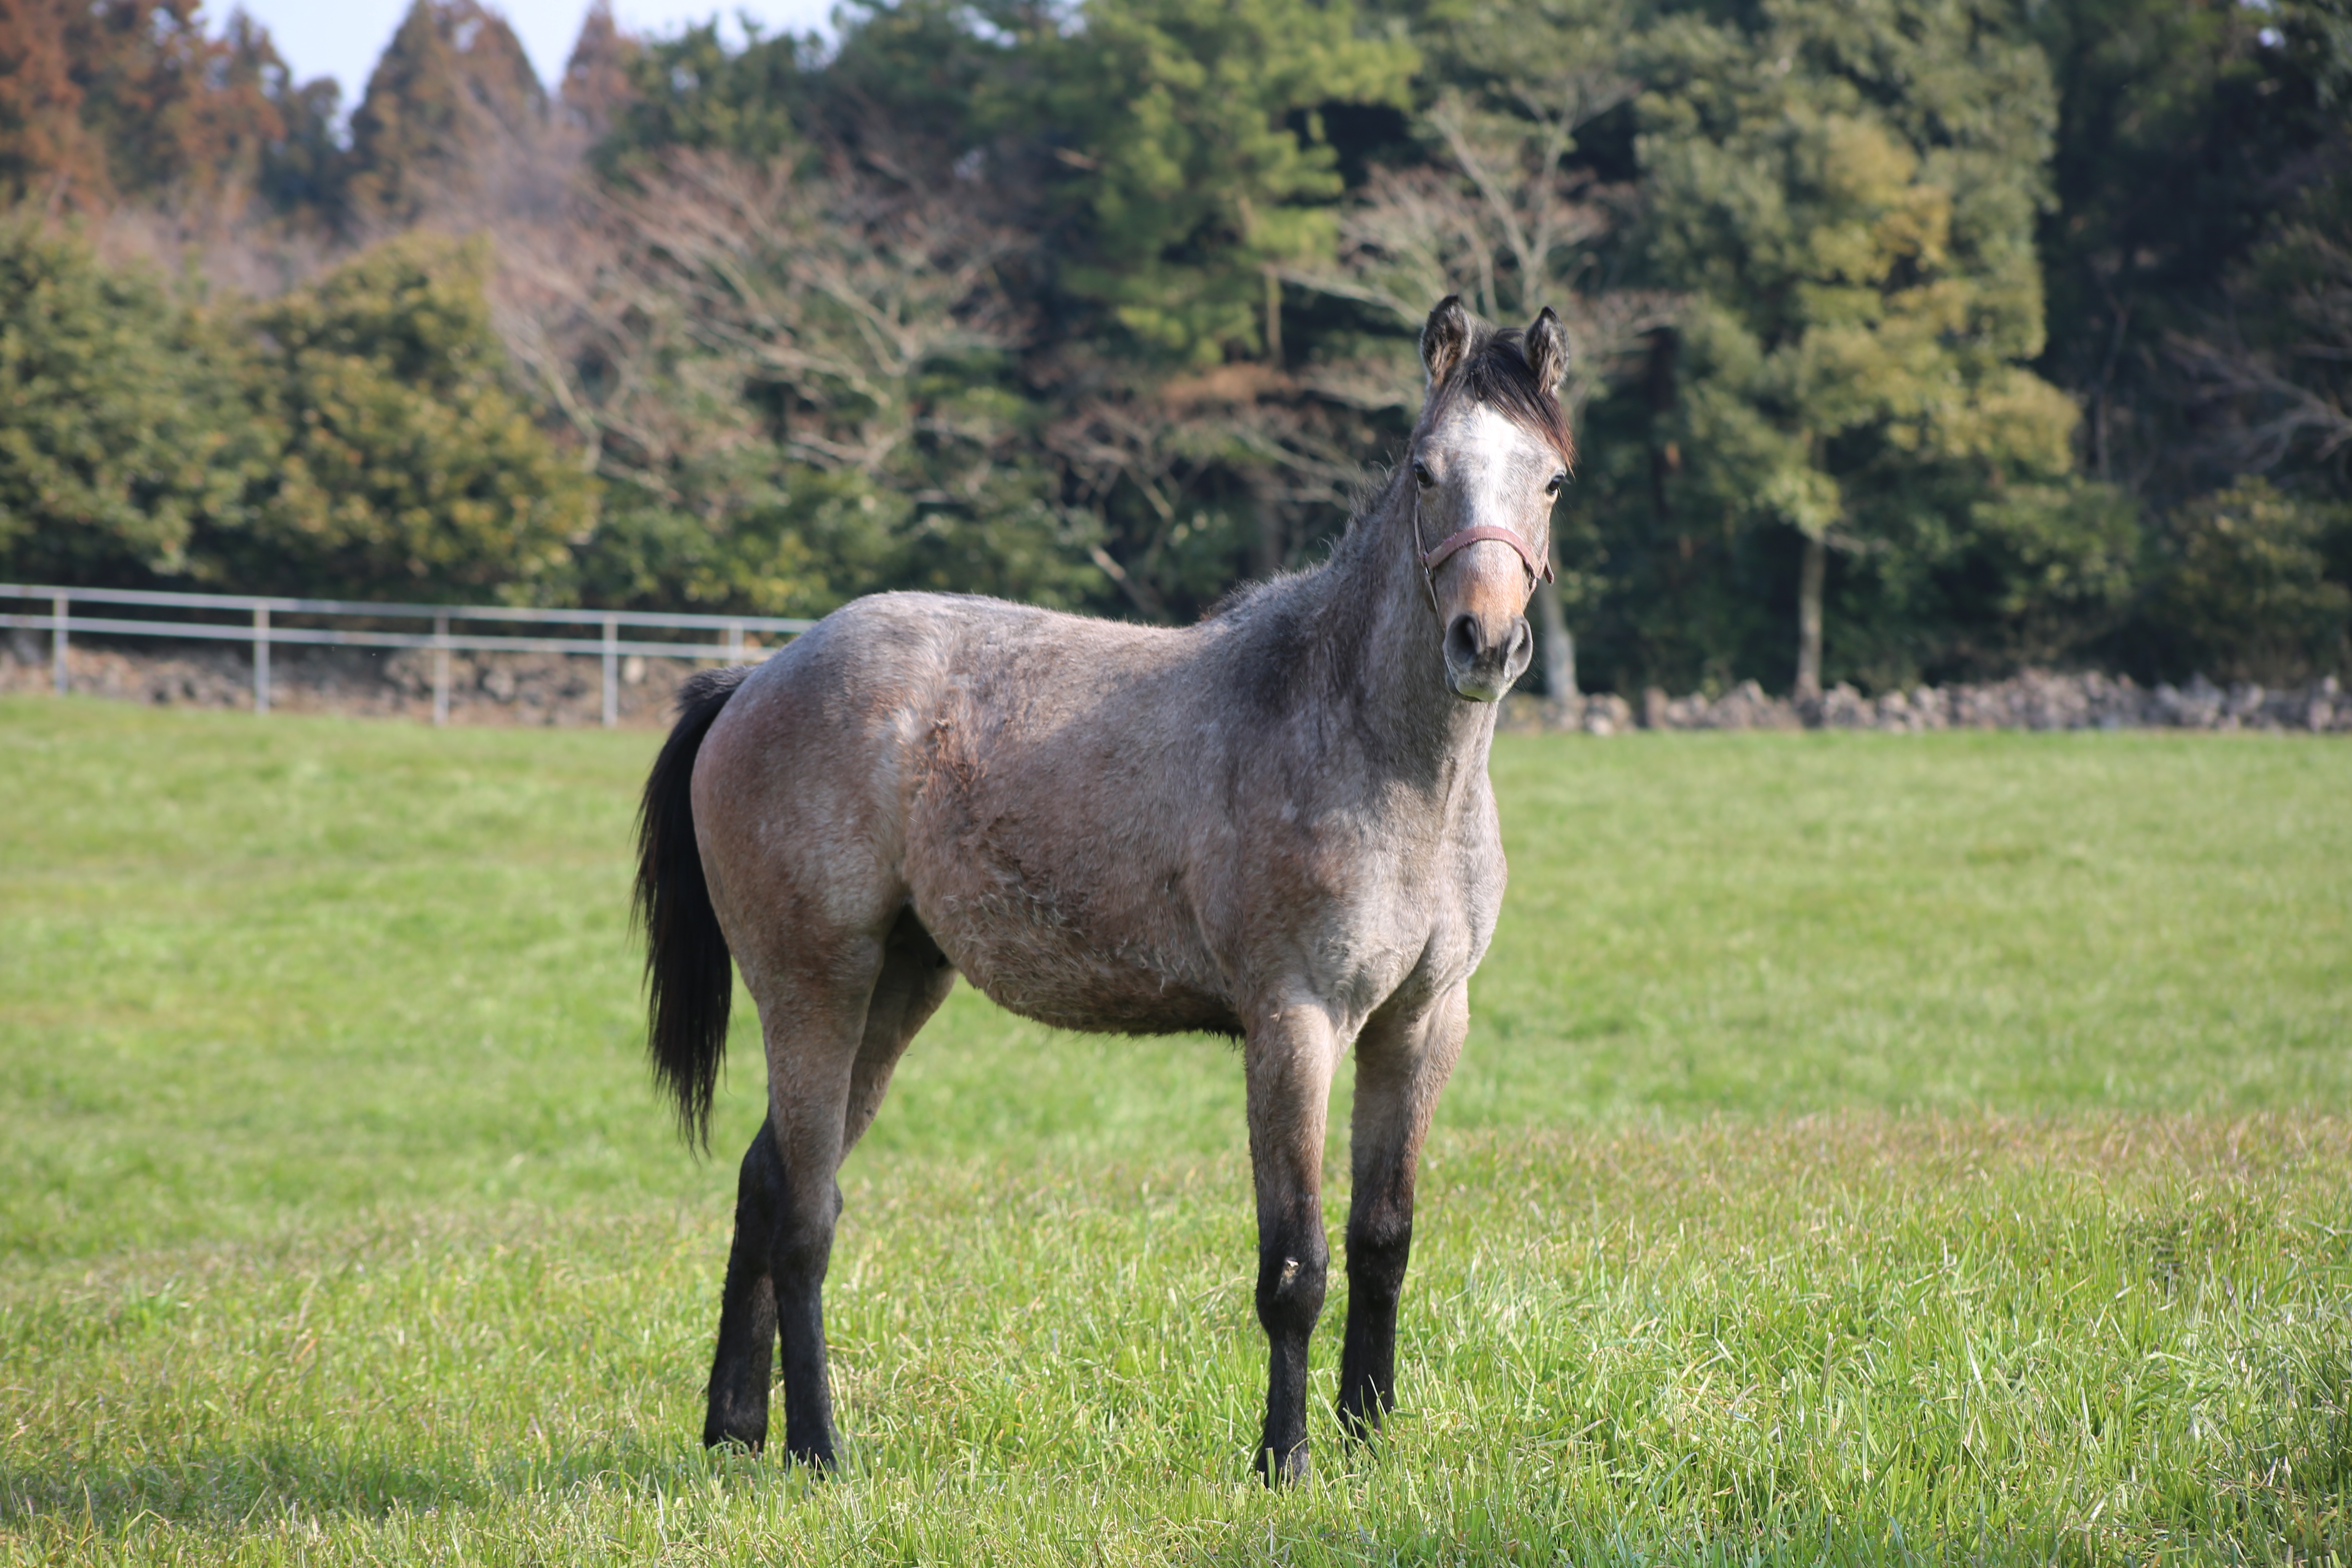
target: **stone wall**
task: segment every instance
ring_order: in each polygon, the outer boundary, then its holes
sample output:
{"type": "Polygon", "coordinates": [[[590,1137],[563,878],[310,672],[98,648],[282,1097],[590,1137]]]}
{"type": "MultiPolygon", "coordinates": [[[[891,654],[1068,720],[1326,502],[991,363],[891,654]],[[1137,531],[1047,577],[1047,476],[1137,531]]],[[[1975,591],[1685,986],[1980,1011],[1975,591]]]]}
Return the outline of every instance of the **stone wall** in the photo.
{"type": "Polygon", "coordinates": [[[2241,684],[2224,689],[2198,677],[2183,686],[2141,687],[2127,677],[2030,671],[2000,682],[1921,688],[1866,697],[1842,684],[1810,704],[1768,695],[1752,680],[1714,698],[1700,693],[1673,699],[1655,688],[1644,693],[1639,709],[1615,695],[1592,695],[1560,709],[1532,697],[1513,697],[1506,727],[1526,730],[1577,730],[1603,736],[1636,727],[1656,730],[1769,730],[1841,729],[1912,731],[1955,729],[2032,730],[2140,729],[2352,732],[2352,702],[2333,676],[2291,690],[2241,684]]]}

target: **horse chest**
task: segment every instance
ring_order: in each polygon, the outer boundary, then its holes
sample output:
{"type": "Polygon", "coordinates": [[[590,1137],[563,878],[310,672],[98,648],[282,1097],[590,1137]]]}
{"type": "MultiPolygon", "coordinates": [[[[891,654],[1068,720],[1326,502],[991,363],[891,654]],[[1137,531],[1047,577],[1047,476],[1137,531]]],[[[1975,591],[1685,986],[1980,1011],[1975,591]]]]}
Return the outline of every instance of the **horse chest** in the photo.
{"type": "Polygon", "coordinates": [[[1301,930],[1293,944],[1300,958],[1296,974],[1282,976],[1360,1019],[1402,990],[1435,994],[1461,981],[1475,968],[1493,931],[1500,896],[1500,850],[1486,855],[1450,836],[1427,843],[1404,842],[1378,831],[1363,835],[1342,890],[1322,901],[1317,918],[1301,930]]]}

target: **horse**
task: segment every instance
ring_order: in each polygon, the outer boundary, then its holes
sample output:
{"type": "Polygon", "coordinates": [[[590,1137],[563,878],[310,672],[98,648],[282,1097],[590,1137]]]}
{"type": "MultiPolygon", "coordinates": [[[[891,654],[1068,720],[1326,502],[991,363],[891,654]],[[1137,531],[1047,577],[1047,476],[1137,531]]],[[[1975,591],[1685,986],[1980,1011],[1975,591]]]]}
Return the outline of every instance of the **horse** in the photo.
{"type": "Polygon", "coordinates": [[[1266,1399],[1255,1464],[1270,1483],[1308,1473],[1306,1379],[1330,1259],[1319,1199],[1330,1088],[1342,1051],[1356,1050],[1339,1417],[1346,1436],[1369,1439],[1395,1404],[1396,1318],[1411,1247],[1418,1154],[1469,1026],[1468,984],[1494,934],[1507,874],[1486,765],[1498,707],[1534,650],[1526,608],[1549,567],[1549,514],[1575,458],[1557,392],[1569,360],[1566,332],[1548,308],[1523,331],[1480,323],[1452,296],[1436,305],[1419,337],[1426,395],[1408,450],[1319,565],[1244,588],[1195,625],[1172,628],[1088,618],[974,596],[890,592],[852,601],[761,663],[690,677],[641,801],[635,908],[647,937],[648,1054],[688,1139],[704,1144],[729,1020],[731,957],[757,1006],[770,1080],[767,1115],[742,1158],[702,1441],[763,1447],[780,1335],[787,1457],[829,1469],[836,1453],[821,1295],[842,1198],[836,1171],[877,1114],[899,1057],[961,974],[1011,1011],[1060,1028],[1144,1035],[1214,1031],[1241,1042],[1257,1225],[1256,1314],[1270,1346],[1266,1399]]]}

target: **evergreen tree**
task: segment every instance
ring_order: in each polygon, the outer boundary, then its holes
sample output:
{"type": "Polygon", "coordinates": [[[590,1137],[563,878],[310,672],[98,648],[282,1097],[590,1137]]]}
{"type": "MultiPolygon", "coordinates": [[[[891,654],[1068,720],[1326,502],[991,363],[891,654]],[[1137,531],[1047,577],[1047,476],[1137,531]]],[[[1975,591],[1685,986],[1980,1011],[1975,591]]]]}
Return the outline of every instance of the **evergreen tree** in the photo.
{"type": "Polygon", "coordinates": [[[1348,0],[1093,0],[1079,29],[1040,26],[1024,41],[1035,75],[1030,89],[1000,110],[1042,130],[1066,171],[1062,200],[1082,220],[1082,258],[1063,275],[1072,293],[1101,303],[1144,352],[1195,367],[1267,353],[1279,271],[1328,259],[1337,234],[1335,202],[1345,188],[1321,112],[1326,105],[1404,104],[1418,54],[1403,41],[1362,37],[1348,0]]]}
{"type": "Polygon", "coordinates": [[[0,180],[11,196],[33,196],[53,210],[101,210],[121,200],[136,199],[235,215],[289,128],[280,109],[292,86],[266,31],[237,13],[219,37],[209,33],[199,0],[105,0],[90,5],[53,4],[48,0],[0,0],[0,180]]]}
{"type": "Polygon", "coordinates": [[[607,135],[634,94],[632,72],[641,49],[637,40],[620,32],[608,0],[595,0],[586,15],[567,63],[559,95],[566,120],[592,141],[607,135]]]}
{"type": "Polygon", "coordinates": [[[0,221],[0,572],[15,582],[139,583],[186,574],[198,563],[205,531],[244,527],[248,489],[267,466],[268,434],[244,402],[233,340],[175,301],[157,280],[134,270],[109,268],[80,241],[43,232],[37,222],[20,216],[0,221]]]}
{"type": "Polygon", "coordinates": [[[48,205],[100,204],[111,193],[102,148],[80,121],[83,89],[76,77],[72,41],[81,7],[72,0],[0,0],[0,196],[11,202],[32,196],[48,205]]]}
{"type": "MultiPolygon", "coordinates": [[[[2084,411],[2080,448],[2088,473],[2121,485],[2162,509],[2226,479],[2231,469],[2200,444],[2196,393],[2180,375],[2169,345],[2177,333],[2200,334],[2273,218],[2326,164],[2314,155],[2344,121],[2321,102],[2310,54],[2287,48],[2280,7],[2222,0],[2072,0],[2030,9],[2032,34],[2048,56],[2059,92],[2060,115],[2051,163],[2054,200],[2045,210],[2038,234],[2047,278],[2049,339],[2039,368],[2074,395],[2084,411]]],[[[2325,9],[2288,5],[2291,16],[2325,9]]]]}
{"type": "Polygon", "coordinates": [[[1836,9],[1769,0],[1727,22],[1678,15],[1651,34],[1639,149],[1649,188],[1648,258],[1658,279],[1685,290],[1673,437],[1682,471],[1671,487],[1685,536],[1784,526],[1797,543],[1794,689],[1805,696],[1822,689],[1828,556],[1834,549],[1852,565],[1842,669],[1880,682],[1901,679],[1940,658],[1937,590],[1951,592],[1986,541],[2017,534],[2060,594],[2108,594],[2134,544],[2113,508],[2069,485],[2074,405],[2025,366],[2042,348],[2042,292],[2032,240],[2055,109],[2043,59],[1990,0],[1874,0],[1836,9]]]}
{"type": "Polygon", "coordinates": [[[508,387],[508,355],[493,329],[485,291],[488,248],[415,235],[384,244],[262,310],[254,320],[268,347],[256,370],[258,391],[270,420],[287,434],[247,540],[223,542],[240,582],[359,596],[545,598],[569,592],[570,544],[590,536],[597,501],[592,482],[535,424],[527,405],[508,387]]]}
{"type": "Polygon", "coordinates": [[[415,0],[370,78],[365,95],[352,114],[349,208],[363,233],[394,232],[436,210],[488,218],[471,208],[509,183],[512,164],[529,161],[546,130],[547,98],[516,37],[503,18],[474,0],[415,0]]]}

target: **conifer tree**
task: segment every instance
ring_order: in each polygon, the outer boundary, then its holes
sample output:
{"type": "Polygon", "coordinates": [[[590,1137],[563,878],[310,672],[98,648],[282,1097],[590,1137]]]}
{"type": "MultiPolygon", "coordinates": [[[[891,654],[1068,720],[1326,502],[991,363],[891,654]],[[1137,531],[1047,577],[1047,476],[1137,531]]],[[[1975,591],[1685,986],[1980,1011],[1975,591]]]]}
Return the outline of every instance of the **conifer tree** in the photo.
{"type": "Polygon", "coordinates": [[[559,94],[564,116],[571,125],[592,140],[605,136],[634,93],[632,71],[642,48],[635,39],[619,31],[608,0],[595,0],[585,16],[567,64],[559,94]]]}
{"type": "Polygon", "coordinates": [[[529,157],[546,127],[547,99],[519,41],[504,19],[475,0],[415,0],[370,78],[366,92],[352,118],[351,213],[364,233],[396,231],[433,211],[463,210],[504,183],[509,164],[529,157]]]}
{"type": "Polygon", "coordinates": [[[1337,233],[1336,201],[1345,187],[1319,112],[1327,104],[1404,104],[1418,53],[1402,40],[1361,37],[1348,0],[1094,0],[1081,30],[1041,29],[1029,42],[1040,84],[1034,98],[1007,108],[1045,131],[1065,172],[1066,200],[1084,216],[1087,254],[1066,276],[1076,293],[1100,301],[1145,352],[1196,366],[1268,350],[1267,292],[1279,270],[1328,258],[1337,233]]]}

